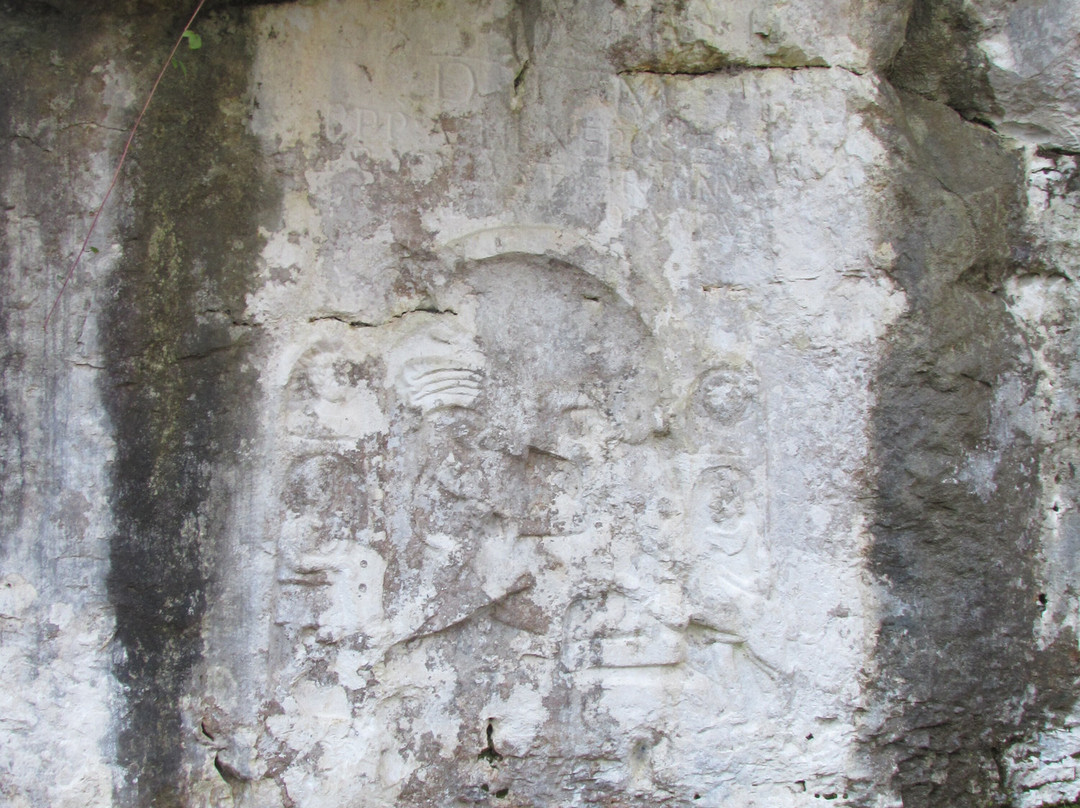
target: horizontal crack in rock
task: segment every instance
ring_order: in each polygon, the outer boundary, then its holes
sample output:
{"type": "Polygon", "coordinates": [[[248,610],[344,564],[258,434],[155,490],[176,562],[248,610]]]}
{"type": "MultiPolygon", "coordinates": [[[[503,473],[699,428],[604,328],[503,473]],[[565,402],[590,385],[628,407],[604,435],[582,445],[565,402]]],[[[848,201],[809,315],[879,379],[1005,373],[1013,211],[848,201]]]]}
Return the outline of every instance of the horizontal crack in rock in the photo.
{"type": "Polygon", "coordinates": [[[748,71],[765,70],[797,70],[809,68],[830,68],[829,64],[819,56],[811,57],[800,48],[793,46],[786,46],[764,55],[764,61],[752,62],[742,57],[734,57],[701,40],[690,43],[685,43],[655,57],[638,60],[636,65],[619,70],[619,75],[646,74],[692,76],[718,74],[736,74],[748,71]]]}
{"type": "Polygon", "coordinates": [[[807,69],[831,69],[830,65],[823,62],[819,64],[776,65],[764,64],[735,63],[709,68],[703,66],[699,69],[691,67],[668,68],[664,66],[643,66],[628,68],[619,71],[619,75],[640,75],[687,76],[694,77],[721,74],[734,75],[754,71],[780,70],[795,71],[807,69]]]}
{"type": "Polygon", "coordinates": [[[440,314],[445,314],[456,316],[457,312],[451,309],[442,309],[432,306],[425,306],[405,311],[381,321],[373,322],[350,319],[339,314],[318,315],[309,318],[308,322],[313,324],[328,321],[340,322],[352,328],[375,328],[382,327],[394,321],[415,313],[440,314]]]}

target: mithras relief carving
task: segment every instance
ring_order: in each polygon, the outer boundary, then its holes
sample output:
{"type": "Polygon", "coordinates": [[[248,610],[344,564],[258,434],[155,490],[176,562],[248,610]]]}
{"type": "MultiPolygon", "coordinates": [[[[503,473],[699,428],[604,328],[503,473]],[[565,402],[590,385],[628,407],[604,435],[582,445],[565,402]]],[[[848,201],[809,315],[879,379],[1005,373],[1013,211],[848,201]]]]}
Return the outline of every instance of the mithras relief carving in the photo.
{"type": "MultiPolygon", "coordinates": [[[[676,401],[661,344],[634,309],[611,289],[575,266],[535,255],[511,254],[462,264],[431,294],[439,305],[394,317],[381,326],[353,328],[335,320],[310,324],[328,332],[297,359],[283,394],[289,459],[281,480],[275,654],[268,695],[283,713],[268,721],[261,754],[295,756],[311,788],[338,787],[316,762],[331,741],[295,729],[304,709],[296,694],[299,681],[314,700],[342,700],[338,743],[350,737],[385,763],[366,782],[399,799],[434,799],[433,794],[507,787],[517,778],[541,778],[541,769],[579,756],[590,777],[625,785],[633,778],[603,727],[613,722],[633,735],[659,720],[622,701],[621,692],[669,692],[673,682],[703,678],[729,694],[732,716],[776,692],[783,659],[754,636],[757,617],[769,608],[770,586],[762,492],[766,466],[755,436],[762,420],[757,378],[748,362],[722,364],[701,372],[683,405],[676,401]],[[427,782],[421,760],[457,759],[452,782],[427,782]],[[366,737],[364,727],[392,717],[379,739],[366,737]]],[[[691,726],[677,712],[655,731],[679,734],[691,726]]],[[[736,736],[743,717],[726,725],[736,736]]]]}

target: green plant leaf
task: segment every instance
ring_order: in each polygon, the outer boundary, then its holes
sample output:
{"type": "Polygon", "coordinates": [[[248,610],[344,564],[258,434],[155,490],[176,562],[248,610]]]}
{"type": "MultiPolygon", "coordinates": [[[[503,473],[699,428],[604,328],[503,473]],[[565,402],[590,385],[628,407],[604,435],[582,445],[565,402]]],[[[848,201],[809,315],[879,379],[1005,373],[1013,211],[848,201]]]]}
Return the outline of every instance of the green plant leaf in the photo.
{"type": "Polygon", "coordinates": [[[187,74],[186,68],[182,61],[179,60],[174,57],[172,60],[173,67],[181,70],[182,73],[186,78],[187,74]]]}
{"type": "Polygon", "coordinates": [[[90,252],[94,254],[98,254],[99,253],[99,249],[93,246],[91,246],[88,248],[90,252]]]}
{"type": "Polygon", "coordinates": [[[193,31],[189,30],[185,30],[182,35],[187,41],[189,49],[192,50],[197,50],[202,47],[202,39],[200,35],[193,31]]]}

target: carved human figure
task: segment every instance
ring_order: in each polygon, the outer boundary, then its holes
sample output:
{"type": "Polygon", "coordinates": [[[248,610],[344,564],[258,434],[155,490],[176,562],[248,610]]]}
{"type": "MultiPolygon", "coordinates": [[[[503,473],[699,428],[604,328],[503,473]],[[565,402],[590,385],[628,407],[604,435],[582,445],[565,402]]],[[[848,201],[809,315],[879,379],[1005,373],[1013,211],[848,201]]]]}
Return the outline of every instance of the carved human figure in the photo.
{"type": "Polygon", "coordinates": [[[277,618],[281,634],[276,700],[263,753],[300,760],[296,786],[332,793],[334,775],[319,764],[330,754],[327,731],[311,729],[296,684],[314,705],[335,703],[335,744],[375,762],[364,778],[401,800],[422,804],[449,792],[497,788],[513,768],[517,777],[557,760],[628,759],[606,777],[632,779],[637,751],[611,748],[610,721],[625,727],[627,739],[647,732],[680,734],[687,719],[640,711],[640,692],[654,693],[658,708],[708,682],[725,681],[734,701],[746,695],[742,662],[768,678],[774,674],[749,637],[767,590],[754,451],[717,436],[733,425],[754,424],[756,395],[745,370],[718,369],[699,383],[681,430],[699,444],[688,467],[680,440],[671,436],[661,348],[638,314],[611,289],[574,266],[535,256],[511,255],[463,265],[431,291],[433,304],[366,330],[325,323],[336,335],[318,339],[299,359],[287,386],[288,463],[282,478],[277,618]],[[450,757],[457,765],[435,767],[451,781],[423,777],[410,762],[450,757]]]}
{"type": "Polygon", "coordinates": [[[697,470],[687,496],[688,555],[692,561],[685,581],[688,599],[695,605],[695,621],[713,646],[714,663],[734,674],[735,688],[746,704],[767,704],[774,699],[781,664],[761,627],[770,619],[771,567],[766,537],[767,473],[759,383],[753,368],[747,361],[731,361],[703,372],[692,395],[683,426],[697,450],[691,457],[697,470]]]}
{"type": "Polygon", "coordinates": [[[766,595],[769,588],[769,566],[765,544],[765,502],[767,473],[759,382],[749,361],[726,363],[703,372],[693,390],[681,426],[689,452],[693,477],[687,500],[687,526],[693,550],[700,559],[701,582],[709,581],[714,594],[699,597],[714,603],[717,599],[744,600],[750,612],[761,608],[750,603],[766,595]]]}
{"type": "Polygon", "coordinates": [[[653,431],[658,399],[655,362],[640,361],[650,350],[648,331],[635,313],[605,286],[575,267],[532,257],[514,256],[474,264],[439,292],[441,315],[414,315],[387,357],[387,388],[395,391],[388,435],[402,449],[383,465],[386,492],[382,514],[386,518],[389,573],[386,604],[389,614],[421,613],[399,625],[410,636],[438,631],[509,597],[537,587],[554,539],[587,533],[586,514],[598,507],[595,472],[614,443],[641,441],[653,431]]]}

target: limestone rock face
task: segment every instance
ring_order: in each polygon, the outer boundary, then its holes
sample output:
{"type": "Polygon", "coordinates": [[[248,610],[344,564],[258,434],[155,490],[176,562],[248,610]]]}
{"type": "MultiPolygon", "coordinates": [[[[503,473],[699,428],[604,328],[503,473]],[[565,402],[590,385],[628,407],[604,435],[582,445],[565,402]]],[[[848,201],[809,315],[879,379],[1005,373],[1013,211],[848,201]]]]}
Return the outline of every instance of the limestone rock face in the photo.
{"type": "Polygon", "coordinates": [[[1080,797],[1078,680],[1078,301],[1077,22],[1073,6],[915,1],[806,3],[478,0],[434,4],[339,0],[210,3],[196,25],[204,46],[179,51],[143,123],[118,187],[47,330],[41,327],[105,190],[135,114],[190,12],[167,3],[56,3],[0,3],[1,259],[0,542],[0,795],[13,806],[373,807],[378,806],[1051,806],[1080,797]]]}
{"type": "Polygon", "coordinates": [[[1020,143],[1074,151],[1080,149],[1080,138],[1075,123],[1080,112],[1080,77],[1076,57],[1077,40],[1080,35],[1080,9],[1068,0],[1040,3],[1017,3],[1006,0],[979,0],[965,3],[958,0],[919,0],[913,4],[904,45],[888,69],[892,80],[898,85],[949,104],[968,118],[992,123],[996,130],[1020,143]]]}
{"type": "Polygon", "coordinates": [[[993,3],[980,10],[986,22],[979,46],[987,56],[989,81],[993,91],[997,109],[992,117],[1000,131],[1022,141],[1074,151],[1080,150],[1080,134],[1075,127],[1080,110],[1080,69],[1077,65],[1076,49],[1080,31],[1080,8],[1068,1],[1029,5],[993,3]]]}

